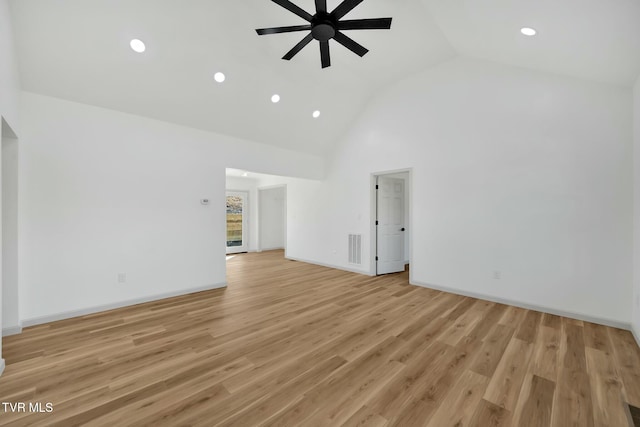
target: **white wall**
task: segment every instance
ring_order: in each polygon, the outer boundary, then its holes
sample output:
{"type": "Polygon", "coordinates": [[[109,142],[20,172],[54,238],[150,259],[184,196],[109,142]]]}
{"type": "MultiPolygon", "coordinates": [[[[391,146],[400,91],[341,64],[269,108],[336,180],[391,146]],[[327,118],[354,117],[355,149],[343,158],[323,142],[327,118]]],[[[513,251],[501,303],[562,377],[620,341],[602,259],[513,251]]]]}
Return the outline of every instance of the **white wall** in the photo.
{"type": "Polygon", "coordinates": [[[285,187],[275,187],[277,188],[259,189],[258,194],[259,204],[258,208],[259,218],[259,246],[261,250],[283,249],[285,246],[285,187]]]}
{"type": "Polygon", "coordinates": [[[633,192],[634,204],[634,246],[633,263],[634,267],[632,325],[637,339],[640,338],[640,76],[637,80],[633,90],[633,98],[634,102],[633,115],[634,151],[633,157],[634,167],[634,188],[633,192]]]}
{"type": "Polygon", "coordinates": [[[279,176],[269,176],[261,175],[257,178],[258,188],[286,185],[286,235],[285,256],[292,258],[294,253],[296,260],[318,262],[317,258],[310,256],[324,237],[326,221],[327,209],[318,205],[316,200],[325,186],[323,181],[279,176]]]}
{"type": "Polygon", "coordinates": [[[225,166],[283,175],[320,178],[324,172],[322,159],[268,146],[112,111],[24,92],[22,99],[23,131],[20,142],[20,230],[20,314],[27,325],[70,312],[182,292],[196,288],[217,286],[225,282],[225,223],[224,216],[225,166]],[[221,201],[219,209],[215,204],[205,207],[198,202],[203,198],[221,201]],[[126,273],[126,283],[118,283],[118,273],[126,273]]]}
{"type": "Polygon", "coordinates": [[[371,204],[371,173],[413,168],[413,281],[482,296],[618,324],[628,324],[631,318],[632,244],[632,175],[631,96],[629,90],[476,60],[460,58],[403,81],[376,97],[347,136],[329,163],[327,181],[299,200],[290,193],[289,204],[299,213],[289,226],[304,229],[299,235],[289,233],[289,255],[347,268],[347,232],[359,231],[365,236],[363,272],[370,272],[371,204]],[[502,279],[494,280],[494,271],[501,271],[502,279]]]}
{"type": "MultiPolygon", "coordinates": [[[[10,17],[9,0],[0,0],[0,121],[6,121],[3,126],[4,130],[0,131],[0,137],[7,136],[7,128],[11,127],[11,133],[15,135],[20,133],[19,103],[18,100],[20,89],[20,85],[17,62],[14,47],[12,26],[10,17]]],[[[3,327],[2,319],[3,317],[2,308],[2,287],[0,282],[0,332],[3,327]]],[[[2,359],[2,340],[0,336],[0,375],[4,369],[4,359],[2,359]]]]}
{"type": "Polygon", "coordinates": [[[9,0],[0,0],[0,116],[4,118],[11,127],[14,132],[19,135],[20,131],[19,114],[19,106],[20,82],[17,61],[14,46],[9,4],[9,0]]]}
{"type": "Polygon", "coordinates": [[[3,288],[2,309],[2,330],[4,335],[19,333],[21,329],[19,311],[18,266],[18,145],[18,139],[2,136],[1,160],[2,170],[1,176],[2,200],[2,284],[3,288]]]}

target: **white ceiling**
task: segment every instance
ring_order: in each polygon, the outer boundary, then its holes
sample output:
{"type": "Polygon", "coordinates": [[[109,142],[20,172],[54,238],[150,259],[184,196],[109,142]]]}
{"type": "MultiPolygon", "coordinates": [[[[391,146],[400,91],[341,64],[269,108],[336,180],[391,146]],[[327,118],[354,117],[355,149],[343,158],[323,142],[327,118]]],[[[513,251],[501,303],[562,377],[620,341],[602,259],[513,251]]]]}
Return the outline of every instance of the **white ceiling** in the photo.
{"type": "MultiPolygon", "coordinates": [[[[348,34],[371,51],[362,59],[332,42],[332,67],[321,71],[317,42],[308,46],[290,62],[279,59],[307,33],[256,36],[255,28],[303,24],[301,19],[268,0],[13,0],[11,4],[23,89],[31,91],[316,154],[325,154],[347,129],[370,98],[396,80],[448,60],[460,54],[629,87],[640,72],[640,1],[636,0],[380,0],[366,0],[345,18],[353,19],[393,16],[392,31],[353,31],[348,34]],[[143,55],[136,54],[127,47],[132,37],[144,40],[148,49],[143,55]],[[521,26],[531,26],[539,30],[539,35],[530,39],[518,34],[521,26]],[[212,75],[221,70],[228,76],[225,84],[214,83],[212,75]],[[283,100],[276,106],[269,101],[272,94],[280,94],[283,100]],[[318,108],[323,115],[315,121],[310,114],[318,108]]],[[[293,0],[297,4],[312,13],[314,0],[293,0]]],[[[327,0],[330,9],[338,5],[340,0],[327,0]]]]}
{"type": "Polygon", "coordinates": [[[454,48],[461,54],[534,69],[624,86],[631,86],[640,73],[640,1],[635,0],[429,0],[422,0],[454,48]],[[531,38],[520,36],[519,29],[525,26],[534,28],[539,32],[536,37],[531,38]]]}

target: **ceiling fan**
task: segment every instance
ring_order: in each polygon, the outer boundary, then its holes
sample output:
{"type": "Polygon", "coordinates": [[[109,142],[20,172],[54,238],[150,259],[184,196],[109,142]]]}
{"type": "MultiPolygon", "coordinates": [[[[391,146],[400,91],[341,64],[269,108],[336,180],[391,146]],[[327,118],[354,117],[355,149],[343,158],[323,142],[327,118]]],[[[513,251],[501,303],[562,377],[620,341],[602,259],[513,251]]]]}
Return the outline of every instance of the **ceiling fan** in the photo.
{"type": "Polygon", "coordinates": [[[307,21],[310,24],[293,26],[257,29],[258,35],[265,35],[310,30],[309,34],[290,50],[282,59],[290,60],[314,39],[319,41],[321,57],[322,68],[330,67],[331,63],[329,47],[329,40],[334,40],[361,57],[368,53],[367,49],[340,31],[347,30],[390,29],[392,18],[365,19],[353,20],[341,20],[345,15],[365,0],[345,0],[331,12],[327,12],[327,0],[315,0],[316,12],[314,16],[288,0],[272,0],[272,1],[307,21]]]}

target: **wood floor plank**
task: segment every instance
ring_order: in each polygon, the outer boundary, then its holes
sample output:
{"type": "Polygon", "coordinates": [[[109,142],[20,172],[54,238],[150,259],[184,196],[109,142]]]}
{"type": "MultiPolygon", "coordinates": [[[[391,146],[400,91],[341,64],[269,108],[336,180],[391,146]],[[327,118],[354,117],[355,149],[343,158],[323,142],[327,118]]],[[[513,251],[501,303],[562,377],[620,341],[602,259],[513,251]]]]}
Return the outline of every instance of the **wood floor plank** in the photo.
{"type": "MultiPolygon", "coordinates": [[[[340,394],[345,398],[368,381],[377,370],[387,371],[386,367],[391,364],[390,369],[400,368],[398,362],[389,360],[391,355],[402,343],[395,337],[388,337],[364,355],[355,363],[349,364],[322,382],[318,383],[315,387],[285,409],[268,420],[264,425],[268,426],[287,425],[299,425],[309,419],[324,413],[327,409],[331,409],[337,404],[341,404],[342,400],[334,401],[332,406],[328,407],[322,403],[335,399],[336,394],[340,394]]],[[[323,417],[318,421],[324,421],[323,417]]]]}
{"type": "Polygon", "coordinates": [[[496,427],[511,426],[511,413],[504,408],[482,399],[476,408],[469,425],[471,427],[496,427]]]}
{"type": "Polygon", "coordinates": [[[535,346],[530,368],[530,372],[534,375],[541,377],[553,382],[557,381],[558,371],[558,358],[560,343],[560,331],[551,327],[541,326],[535,342],[535,346]]]}
{"type": "Polygon", "coordinates": [[[519,326],[516,336],[517,338],[526,342],[532,343],[536,337],[538,328],[542,317],[542,313],[534,311],[527,311],[523,321],[519,326]]]}
{"type": "Polygon", "coordinates": [[[640,370],[637,368],[640,364],[640,352],[631,333],[627,331],[609,328],[608,330],[613,346],[613,351],[621,377],[626,397],[628,403],[636,407],[640,407],[640,370]]]}
{"type": "Polygon", "coordinates": [[[342,427],[383,427],[387,425],[388,421],[375,412],[365,405],[362,407],[355,413],[344,423],[343,422],[342,427]]]}
{"type": "Polygon", "coordinates": [[[400,426],[424,424],[433,416],[444,400],[447,393],[471,363],[480,345],[479,341],[473,341],[451,348],[450,354],[445,358],[442,366],[431,365],[431,369],[424,381],[412,390],[410,394],[414,397],[404,405],[398,408],[393,415],[388,417],[390,425],[400,426]]]}
{"type": "Polygon", "coordinates": [[[428,427],[464,426],[469,424],[475,412],[475,409],[480,402],[489,382],[489,378],[475,373],[467,369],[460,377],[457,382],[451,389],[445,398],[447,405],[440,405],[433,417],[429,420],[428,427]]]}
{"type": "Polygon", "coordinates": [[[533,345],[525,341],[516,338],[512,338],[507,346],[487,388],[484,399],[495,404],[503,407],[510,411],[514,410],[533,351],[533,345]]]}
{"type": "Polygon", "coordinates": [[[578,326],[572,322],[563,322],[563,329],[564,345],[562,348],[564,349],[563,366],[566,370],[573,372],[586,372],[586,362],[584,336],[582,326],[578,326]]]}
{"type": "Polygon", "coordinates": [[[27,328],[21,334],[3,339],[3,356],[8,364],[0,381],[0,402],[52,402],[54,413],[0,412],[0,426],[215,426],[281,425],[410,426],[418,425],[511,426],[540,425],[565,426],[622,425],[627,417],[626,402],[640,407],[640,350],[629,332],[595,324],[409,285],[408,273],[371,277],[283,259],[282,250],[233,256],[228,262],[228,287],[147,303],[27,328]]]}
{"type": "Polygon", "coordinates": [[[408,405],[413,397],[418,394],[417,390],[427,384],[429,377],[433,376],[435,372],[446,369],[446,364],[455,350],[454,348],[443,343],[436,341],[418,353],[415,359],[407,363],[406,368],[394,379],[390,382],[384,390],[371,398],[367,404],[371,408],[385,418],[390,419],[399,414],[400,409],[408,405]],[[424,364],[423,360],[429,360],[430,363],[424,364]]]}
{"type": "Polygon", "coordinates": [[[314,367],[287,384],[287,387],[269,395],[264,399],[258,401],[224,421],[220,426],[232,426],[241,424],[250,425],[256,425],[260,422],[267,419],[276,414],[290,403],[291,395],[302,395],[319,383],[332,374],[348,361],[338,356],[334,356],[323,363],[314,367]]]}
{"type": "Polygon", "coordinates": [[[449,345],[454,346],[458,344],[463,337],[468,336],[471,331],[475,328],[477,324],[484,316],[486,309],[486,304],[482,301],[477,301],[472,305],[453,322],[451,326],[443,330],[441,340],[449,345]]]}
{"type": "Polygon", "coordinates": [[[607,330],[610,329],[605,326],[595,324],[588,322],[584,322],[584,336],[585,346],[608,353],[613,353],[612,345],[607,330]]]}
{"type": "Polygon", "coordinates": [[[523,387],[515,413],[514,425],[525,427],[546,427],[550,425],[555,391],[555,383],[545,378],[535,375],[530,375],[526,387],[523,387]]]}
{"type": "Polygon", "coordinates": [[[590,427],[594,426],[593,408],[590,382],[589,377],[585,372],[573,371],[561,367],[554,397],[552,417],[552,421],[551,425],[554,427],[590,427]]]}
{"type": "Polygon", "coordinates": [[[550,327],[554,329],[559,330],[561,329],[562,322],[562,318],[559,316],[552,314],[548,313],[544,313],[543,316],[542,320],[542,324],[543,326],[550,327]]]}
{"type": "Polygon", "coordinates": [[[603,351],[591,347],[586,349],[586,355],[592,395],[594,421],[594,425],[613,426],[617,425],[624,426],[627,421],[627,414],[621,378],[614,365],[612,355],[608,354],[603,351]]]}
{"type": "Polygon", "coordinates": [[[471,368],[472,371],[490,378],[493,377],[494,372],[503,356],[505,350],[510,342],[515,331],[513,327],[497,324],[491,332],[485,337],[483,345],[480,350],[480,354],[476,358],[471,368]]]}

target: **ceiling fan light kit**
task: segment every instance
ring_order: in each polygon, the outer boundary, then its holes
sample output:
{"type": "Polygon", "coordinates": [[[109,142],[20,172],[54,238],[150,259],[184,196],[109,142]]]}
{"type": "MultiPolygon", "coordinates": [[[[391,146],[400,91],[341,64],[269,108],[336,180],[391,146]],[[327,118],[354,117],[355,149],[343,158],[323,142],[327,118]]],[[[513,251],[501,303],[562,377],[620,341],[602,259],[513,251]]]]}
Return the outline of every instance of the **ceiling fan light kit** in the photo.
{"type": "Polygon", "coordinates": [[[368,53],[367,49],[346,35],[341,31],[350,30],[357,30],[390,29],[392,18],[365,19],[353,20],[342,20],[343,17],[365,0],[345,0],[331,12],[327,11],[327,0],[315,0],[316,12],[313,16],[289,0],[272,0],[272,1],[305,20],[310,24],[303,25],[257,29],[258,35],[264,35],[303,31],[311,31],[281,59],[290,60],[305,47],[315,39],[319,42],[322,68],[326,68],[331,66],[329,43],[332,39],[361,57],[368,53]]]}

